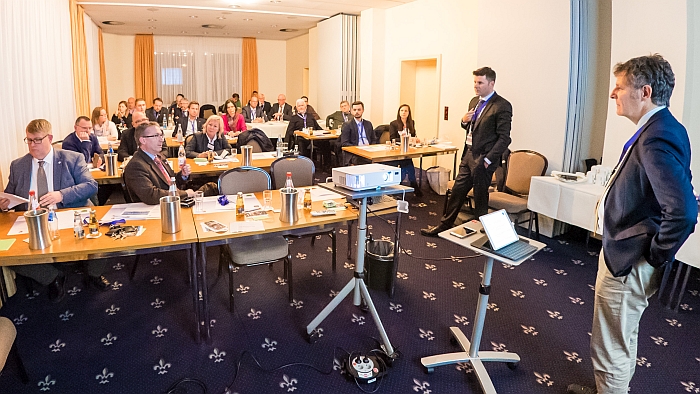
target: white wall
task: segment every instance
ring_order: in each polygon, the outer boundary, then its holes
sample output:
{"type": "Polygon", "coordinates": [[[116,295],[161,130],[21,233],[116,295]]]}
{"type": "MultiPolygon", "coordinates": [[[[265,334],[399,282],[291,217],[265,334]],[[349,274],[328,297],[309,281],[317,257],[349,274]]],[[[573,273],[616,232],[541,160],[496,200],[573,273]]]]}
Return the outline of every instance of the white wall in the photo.
{"type": "Polygon", "coordinates": [[[343,57],[342,34],[342,15],[336,15],[336,16],[317,23],[319,56],[317,57],[318,77],[318,98],[311,103],[324,120],[326,115],[337,110],[341,96],[342,64],[343,57]]]}
{"type": "Polygon", "coordinates": [[[258,39],[256,42],[257,46],[258,68],[258,91],[264,93],[268,102],[275,103],[278,94],[286,91],[287,70],[286,65],[286,42],[279,40],[262,40],[258,39]]]}
{"type": "MultiPolygon", "coordinates": [[[[675,74],[676,84],[670,101],[671,111],[678,120],[683,119],[686,73],[687,32],[686,13],[686,0],[664,0],[662,13],[657,0],[615,0],[612,4],[612,30],[611,63],[623,62],[633,57],[647,55],[651,53],[660,53],[669,61],[675,74]]],[[[609,101],[606,132],[603,154],[603,165],[613,167],[617,164],[624,143],[636,132],[634,125],[627,119],[616,115],[614,100],[609,101]]],[[[614,86],[615,77],[610,73],[610,91],[614,86]]]]}
{"type": "Polygon", "coordinates": [[[525,2],[517,0],[479,0],[478,66],[490,66],[497,72],[496,91],[511,102],[513,107],[512,138],[510,149],[531,149],[542,153],[549,161],[549,170],[561,170],[564,148],[568,89],[570,26],[569,1],[531,0],[525,2]]]}
{"type": "MultiPolygon", "coordinates": [[[[103,41],[105,64],[105,69],[110,115],[116,111],[118,106],[119,101],[126,100],[130,97],[134,97],[134,59],[135,35],[120,35],[103,33],[103,41]]],[[[172,98],[163,98],[168,105],[172,98]]]]}
{"type": "MultiPolygon", "coordinates": [[[[293,104],[293,99],[303,96],[303,77],[304,69],[309,68],[309,34],[293,38],[286,41],[286,88],[285,93],[292,106],[293,104]]],[[[276,102],[276,97],[271,102],[276,102]]]]}
{"type": "MultiPolygon", "coordinates": [[[[694,177],[693,182],[696,191],[700,191],[700,113],[697,109],[700,97],[700,4],[696,1],[690,0],[687,4],[688,8],[687,19],[688,23],[687,30],[687,52],[685,93],[683,117],[683,123],[686,127],[690,136],[694,160],[692,161],[691,166],[694,177]]],[[[682,83],[684,82],[677,79],[677,83],[682,83]]]]}
{"type": "MultiPolygon", "coordinates": [[[[312,105],[317,102],[319,89],[319,66],[318,59],[319,55],[318,34],[318,28],[313,28],[309,30],[309,48],[308,52],[309,58],[309,85],[308,98],[312,105]]],[[[292,101],[289,105],[293,105],[292,101]]]]}
{"type": "Polygon", "coordinates": [[[383,118],[384,112],[385,50],[386,37],[385,32],[385,9],[369,9],[362,12],[359,21],[359,46],[360,58],[359,77],[360,81],[358,97],[365,105],[364,117],[372,121],[374,125],[384,124],[383,118]]]}

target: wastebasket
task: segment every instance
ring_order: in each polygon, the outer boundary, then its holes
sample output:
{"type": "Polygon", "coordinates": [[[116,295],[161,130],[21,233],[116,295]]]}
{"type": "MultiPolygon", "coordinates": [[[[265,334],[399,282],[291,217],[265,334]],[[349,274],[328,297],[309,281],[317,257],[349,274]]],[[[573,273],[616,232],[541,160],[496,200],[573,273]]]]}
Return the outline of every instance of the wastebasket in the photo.
{"type": "Polygon", "coordinates": [[[389,241],[377,240],[368,240],[366,244],[365,263],[367,274],[367,283],[370,288],[377,290],[385,290],[390,291],[393,277],[392,279],[394,252],[394,243],[389,241]]]}

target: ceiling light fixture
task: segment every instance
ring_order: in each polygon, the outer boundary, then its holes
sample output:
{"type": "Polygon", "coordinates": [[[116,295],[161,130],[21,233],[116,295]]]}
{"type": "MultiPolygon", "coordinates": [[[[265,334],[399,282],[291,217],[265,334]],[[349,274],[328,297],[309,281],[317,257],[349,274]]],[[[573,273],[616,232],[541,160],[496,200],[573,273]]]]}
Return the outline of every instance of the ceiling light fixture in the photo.
{"type": "Polygon", "coordinates": [[[153,26],[149,26],[148,29],[153,30],[157,28],[153,26]]]}
{"type": "Polygon", "coordinates": [[[251,21],[254,19],[249,18],[245,18],[242,20],[247,21],[251,21]]]}
{"type": "Polygon", "coordinates": [[[119,21],[103,21],[102,24],[109,25],[123,25],[126,23],[119,21]]]}
{"type": "Polygon", "coordinates": [[[199,17],[196,15],[190,15],[189,17],[194,19],[199,17]]]}
{"type": "Polygon", "coordinates": [[[271,3],[277,4],[283,2],[280,0],[270,0],[270,4],[271,3]]]}
{"type": "Polygon", "coordinates": [[[272,28],[276,28],[278,26],[276,25],[271,25],[272,28]]]}
{"type": "Polygon", "coordinates": [[[279,30],[281,32],[296,32],[299,30],[297,29],[288,28],[284,28],[279,30]]]}
{"type": "Polygon", "coordinates": [[[158,20],[151,18],[146,21],[152,22],[156,22],[158,20]]]}
{"type": "MultiPolygon", "coordinates": [[[[159,4],[146,4],[127,2],[109,2],[109,7],[141,7],[153,11],[158,11],[159,9],[172,9],[221,12],[222,11],[230,11],[235,8],[237,12],[245,13],[264,14],[286,16],[293,16],[320,19],[326,19],[331,15],[307,14],[300,13],[260,10],[240,9],[241,6],[237,4],[230,5],[226,7],[208,7],[187,5],[159,4]]],[[[76,4],[84,6],[86,5],[105,6],[105,1],[82,1],[78,0],[76,4]]],[[[243,2],[242,0],[238,0],[237,3],[243,2]]],[[[245,3],[251,3],[249,0],[245,3]]]]}
{"type": "Polygon", "coordinates": [[[235,9],[237,9],[241,7],[240,5],[231,5],[228,7],[235,9]]]}

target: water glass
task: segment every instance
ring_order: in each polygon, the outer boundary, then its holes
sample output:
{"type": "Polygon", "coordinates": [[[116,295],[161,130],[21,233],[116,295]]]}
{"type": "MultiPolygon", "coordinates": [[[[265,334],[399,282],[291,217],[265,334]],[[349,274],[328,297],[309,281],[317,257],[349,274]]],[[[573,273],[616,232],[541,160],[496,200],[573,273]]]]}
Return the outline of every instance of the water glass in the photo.
{"type": "Polygon", "coordinates": [[[270,190],[264,190],[263,193],[264,207],[263,209],[267,211],[272,210],[272,205],[271,207],[272,199],[272,191],[270,190]]]}
{"type": "Polygon", "coordinates": [[[203,208],[203,204],[204,192],[202,191],[195,191],[195,198],[194,196],[195,202],[195,206],[194,213],[202,213],[204,212],[203,208]]]}
{"type": "Polygon", "coordinates": [[[234,158],[237,156],[237,148],[232,148],[230,149],[230,153],[233,159],[234,158]]]}

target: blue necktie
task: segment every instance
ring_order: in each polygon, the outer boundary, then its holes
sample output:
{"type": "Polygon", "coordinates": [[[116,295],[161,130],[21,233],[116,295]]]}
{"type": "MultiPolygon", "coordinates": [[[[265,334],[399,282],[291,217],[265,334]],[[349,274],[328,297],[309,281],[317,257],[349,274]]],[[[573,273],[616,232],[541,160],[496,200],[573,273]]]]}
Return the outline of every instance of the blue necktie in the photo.
{"type": "Polygon", "coordinates": [[[472,121],[475,122],[478,118],[480,114],[480,113],[483,109],[485,107],[486,101],[480,99],[478,103],[477,102],[476,110],[473,117],[472,121]]]}
{"type": "Polygon", "coordinates": [[[642,126],[641,128],[637,130],[635,134],[626,142],[621,153],[619,161],[622,161],[626,153],[631,146],[638,138],[643,128],[642,126]]]}

